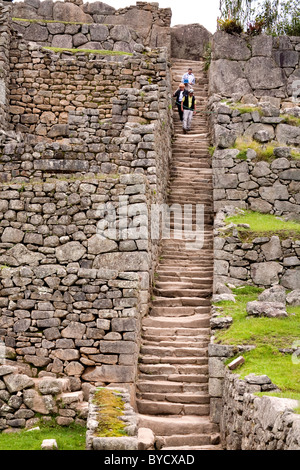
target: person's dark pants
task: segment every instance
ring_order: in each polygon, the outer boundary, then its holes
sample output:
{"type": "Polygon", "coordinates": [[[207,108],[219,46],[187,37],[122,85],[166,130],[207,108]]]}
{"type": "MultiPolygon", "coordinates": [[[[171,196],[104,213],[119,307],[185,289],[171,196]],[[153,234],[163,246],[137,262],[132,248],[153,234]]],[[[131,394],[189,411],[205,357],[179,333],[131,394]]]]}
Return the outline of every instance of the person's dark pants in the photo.
{"type": "Polygon", "coordinates": [[[183,121],[183,111],[181,109],[181,104],[177,104],[179,115],[181,121],[183,121]]]}

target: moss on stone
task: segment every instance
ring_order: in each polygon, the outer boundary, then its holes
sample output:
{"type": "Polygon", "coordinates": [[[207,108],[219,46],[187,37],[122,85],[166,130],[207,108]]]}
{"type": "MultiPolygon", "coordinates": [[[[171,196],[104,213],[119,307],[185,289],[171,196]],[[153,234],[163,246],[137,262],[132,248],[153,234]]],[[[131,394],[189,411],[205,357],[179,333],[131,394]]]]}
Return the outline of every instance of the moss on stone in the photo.
{"type": "Polygon", "coordinates": [[[124,402],[118,391],[106,388],[98,388],[95,393],[93,403],[97,406],[98,422],[97,435],[100,437],[121,437],[127,435],[126,429],[126,424],[120,419],[124,414],[124,402]]]}

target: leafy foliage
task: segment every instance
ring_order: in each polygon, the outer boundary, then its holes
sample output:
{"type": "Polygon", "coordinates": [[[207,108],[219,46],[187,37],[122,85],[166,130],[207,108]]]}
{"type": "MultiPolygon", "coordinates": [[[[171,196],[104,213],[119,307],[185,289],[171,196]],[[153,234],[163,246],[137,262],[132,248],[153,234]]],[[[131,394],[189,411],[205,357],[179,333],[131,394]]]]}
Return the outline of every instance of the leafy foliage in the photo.
{"type": "Polygon", "coordinates": [[[237,30],[231,31],[235,24],[241,27],[241,32],[245,30],[250,35],[256,35],[264,32],[273,35],[279,35],[300,36],[300,9],[299,0],[261,0],[261,2],[256,2],[256,0],[220,0],[220,11],[221,15],[218,21],[218,28],[232,34],[237,33],[239,34],[237,30]]]}

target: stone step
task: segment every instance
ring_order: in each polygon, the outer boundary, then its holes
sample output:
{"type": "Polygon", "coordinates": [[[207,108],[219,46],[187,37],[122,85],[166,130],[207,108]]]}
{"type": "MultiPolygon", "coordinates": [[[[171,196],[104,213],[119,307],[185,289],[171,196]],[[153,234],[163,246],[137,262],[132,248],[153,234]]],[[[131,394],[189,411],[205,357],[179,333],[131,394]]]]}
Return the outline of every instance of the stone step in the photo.
{"type": "Polygon", "coordinates": [[[210,404],[210,396],[206,393],[162,393],[138,392],[137,397],[140,399],[152,402],[166,402],[171,403],[192,404],[210,404]]]}
{"type": "Polygon", "coordinates": [[[197,314],[198,313],[208,314],[209,313],[209,309],[206,305],[202,307],[198,307],[197,310],[195,308],[191,307],[152,307],[150,310],[150,315],[153,316],[158,316],[185,317],[197,314]]]}
{"type": "Polygon", "coordinates": [[[145,380],[137,380],[137,387],[140,392],[149,393],[162,393],[160,394],[170,393],[185,394],[183,393],[191,394],[195,393],[208,394],[208,383],[189,383],[166,381],[158,380],[154,382],[147,379],[145,380]]]}
{"type": "Polygon", "coordinates": [[[164,451],[174,450],[179,451],[191,451],[189,452],[198,451],[208,451],[217,450],[219,451],[224,450],[222,446],[220,445],[199,445],[201,446],[195,445],[197,446],[181,446],[171,447],[165,446],[161,449],[164,451]]]}
{"type": "Polygon", "coordinates": [[[156,288],[156,286],[153,290],[153,294],[154,296],[175,297],[192,297],[207,298],[211,296],[212,292],[212,286],[211,288],[203,289],[198,289],[196,288],[192,289],[170,288],[156,288]]]}
{"type": "Polygon", "coordinates": [[[139,376],[140,380],[150,380],[154,382],[161,381],[166,381],[168,380],[172,382],[178,382],[206,384],[208,384],[208,377],[207,375],[191,374],[164,374],[160,373],[156,374],[149,374],[140,372],[139,376]]]}
{"type": "MultiPolygon", "coordinates": [[[[197,374],[205,376],[208,372],[208,364],[201,365],[197,365],[193,364],[189,365],[176,364],[164,364],[160,363],[156,364],[145,364],[139,363],[139,370],[144,374],[157,374],[161,373],[163,375],[181,374],[184,375],[195,375],[197,374]]],[[[191,356],[192,353],[186,347],[185,356],[190,352],[191,356]]],[[[156,354],[160,353],[159,349],[161,350],[165,348],[156,348],[157,351],[156,354]]],[[[202,348],[203,352],[207,354],[207,348],[202,348]]],[[[193,355],[197,357],[197,353],[193,355]]],[[[154,347],[149,350],[155,349],[154,347]]],[[[184,351],[183,347],[181,351],[184,351]]],[[[193,348],[190,349],[193,350],[193,348]]]]}
{"type": "Polygon", "coordinates": [[[139,426],[150,428],[156,436],[172,436],[180,434],[180,435],[201,434],[212,434],[218,431],[218,426],[210,421],[208,417],[191,415],[189,416],[166,416],[162,418],[161,416],[150,416],[139,414],[139,426]]]}
{"type": "Polygon", "coordinates": [[[190,357],[188,356],[195,357],[205,357],[207,354],[207,347],[200,347],[196,344],[191,347],[187,347],[187,345],[183,343],[179,344],[172,344],[166,347],[163,345],[149,345],[141,344],[141,354],[146,355],[160,357],[190,357]]]}
{"type": "MultiPolygon", "coordinates": [[[[160,296],[162,297],[152,299],[152,304],[156,306],[163,306],[167,307],[178,306],[176,307],[185,306],[193,306],[197,307],[210,306],[211,304],[210,299],[202,299],[198,297],[172,297],[174,298],[160,296]]],[[[143,321],[143,326],[150,326],[145,323],[147,317],[143,321]]],[[[195,314],[190,318],[195,320],[195,314]]],[[[186,324],[181,326],[187,326],[186,324]]],[[[171,321],[176,321],[174,319],[171,321]]],[[[199,326],[200,328],[204,326],[199,326]]]]}
{"type": "Polygon", "coordinates": [[[177,328],[171,325],[170,327],[156,327],[146,326],[145,327],[143,323],[142,330],[142,334],[145,335],[154,336],[158,342],[160,338],[169,337],[173,337],[175,342],[177,337],[187,337],[191,342],[196,341],[198,337],[200,337],[208,335],[210,331],[210,327],[200,328],[191,327],[193,328],[183,327],[177,328]]]}
{"type": "MultiPolygon", "coordinates": [[[[207,357],[190,357],[192,356],[184,357],[170,357],[168,356],[164,357],[145,355],[139,359],[139,363],[144,364],[168,364],[172,365],[175,364],[181,365],[185,364],[200,365],[207,365],[207,357]]],[[[209,339],[204,346],[208,349],[209,339]]],[[[149,343],[143,341],[144,346],[149,343]]],[[[165,342],[164,345],[168,345],[165,342]]],[[[149,344],[154,344],[153,342],[149,344]]]]}
{"type": "Polygon", "coordinates": [[[178,403],[158,402],[154,402],[142,399],[137,398],[136,402],[138,411],[139,413],[153,415],[179,415],[181,414],[188,415],[207,416],[209,413],[209,404],[190,404],[178,403]]]}
{"type": "Polygon", "coordinates": [[[211,436],[208,434],[189,434],[187,435],[177,434],[172,436],[164,436],[164,445],[163,450],[170,448],[179,448],[183,446],[211,446],[211,436]]]}

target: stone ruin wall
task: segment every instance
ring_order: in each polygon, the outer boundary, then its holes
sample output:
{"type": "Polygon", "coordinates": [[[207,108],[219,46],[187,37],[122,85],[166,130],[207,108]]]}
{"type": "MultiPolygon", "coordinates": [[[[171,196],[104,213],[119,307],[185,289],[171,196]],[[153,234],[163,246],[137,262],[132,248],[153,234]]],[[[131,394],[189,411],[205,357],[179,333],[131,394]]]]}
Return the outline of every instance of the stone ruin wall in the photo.
{"type": "Polygon", "coordinates": [[[300,128],[287,123],[286,118],[300,116],[299,99],[300,86],[299,77],[300,38],[296,37],[273,37],[264,35],[248,38],[235,37],[220,31],[214,35],[212,43],[212,61],[209,71],[210,98],[208,108],[210,115],[210,128],[213,144],[215,148],[212,159],[214,186],[214,207],[217,214],[215,228],[215,269],[214,273],[215,285],[219,282],[232,282],[238,285],[246,283],[262,286],[269,286],[279,282],[291,289],[300,289],[300,277],[299,240],[279,240],[278,236],[258,238],[248,243],[242,243],[235,228],[226,229],[222,221],[227,213],[224,207],[229,206],[282,216],[294,220],[299,220],[299,195],[300,165],[299,160],[292,157],[292,152],[300,153],[300,128]],[[274,143],[278,148],[274,148],[274,159],[270,161],[259,161],[255,151],[250,149],[243,155],[234,147],[235,139],[256,140],[262,145],[274,143]],[[247,107],[247,112],[241,112],[242,106],[247,107]]]}
{"type": "Polygon", "coordinates": [[[13,28],[24,35],[24,39],[36,42],[44,46],[61,47],[69,48],[74,47],[89,49],[99,49],[132,52],[135,43],[143,44],[152,48],[159,47],[166,47],[170,51],[171,44],[170,33],[171,8],[159,8],[159,3],[136,2],[136,6],[131,6],[117,10],[102,2],[85,3],[81,1],[55,2],[51,0],[39,1],[26,0],[23,2],[13,3],[12,10],[13,28]],[[19,21],[28,19],[32,21],[19,21]]]}
{"type": "MultiPolygon", "coordinates": [[[[212,43],[212,60],[209,72],[210,97],[208,106],[212,143],[215,147],[212,158],[215,218],[214,237],[214,285],[215,299],[222,291],[222,286],[228,282],[236,286],[248,284],[265,288],[279,284],[290,290],[300,289],[300,241],[289,237],[265,236],[242,240],[235,225],[225,226],[224,219],[227,215],[232,215],[235,209],[248,209],[299,221],[299,160],[292,158],[292,151],[299,153],[300,141],[300,127],[289,125],[283,118],[287,116],[299,117],[300,37],[284,37],[274,38],[263,35],[251,38],[238,38],[219,31],[214,35],[212,43]],[[274,143],[280,148],[275,149],[272,161],[259,161],[255,152],[250,148],[241,158],[240,150],[233,148],[236,138],[257,139],[261,144],[274,143]],[[249,108],[246,113],[238,110],[244,106],[249,108]]],[[[254,393],[277,389],[268,377],[251,374],[242,380],[223,366],[225,361],[248,350],[252,346],[231,346],[215,344],[213,340],[209,346],[209,391],[211,398],[211,420],[220,425],[222,443],[227,450],[296,450],[300,447],[299,416],[293,411],[299,405],[297,401],[270,397],[257,397],[254,393]]]]}
{"type": "MultiPolygon", "coordinates": [[[[1,370],[1,401],[4,405],[0,428],[24,426],[32,417],[32,410],[46,414],[60,410],[60,418],[80,419],[87,414],[75,408],[84,397],[62,397],[64,411],[49,399],[52,389],[74,393],[91,384],[126,384],[133,398],[140,337],[141,318],[147,314],[154,271],[159,252],[159,239],[151,241],[151,204],[164,202],[166,196],[172,132],[170,74],[169,56],[166,49],[137,48],[135,52],[116,57],[79,53],[75,55],[48,51],[23,39],[18,32],[11,30],[10,48],[5,53],[10,62],[10,115],[3,106],[3,120],[9,124],[3,127],[0,139],[1,196],[0,249],[1,302],[0,337],[5,346],[5,369],[1,370]],[[106,226],[101,227],[108,238],[99,238],[97,234],[98,222],[103,223],[107,203],[116,209],[115,233],[106,226]],[[69,380],[67,384],[55,383],[42,400],[39,382],[45,375],[69,380]],[[22,396],[26,388],[35,399],[11,407],[15,394],[22,396]],[[21,374],[31,377],[35,383],[29,385],[22,379],[21,374]],[[137,226],[141,237],[136,240],[132,233],[137,226]],[[10,387],[8,383],[19,381],[20,385],[10,387]],[[20,406],[29,412],[18,413],[20,406]],[[52,403],[48,411],[47,400],[52,403]]],[[[0,6],[4,24],[9,24],[10,7],[0,6]]]]}

